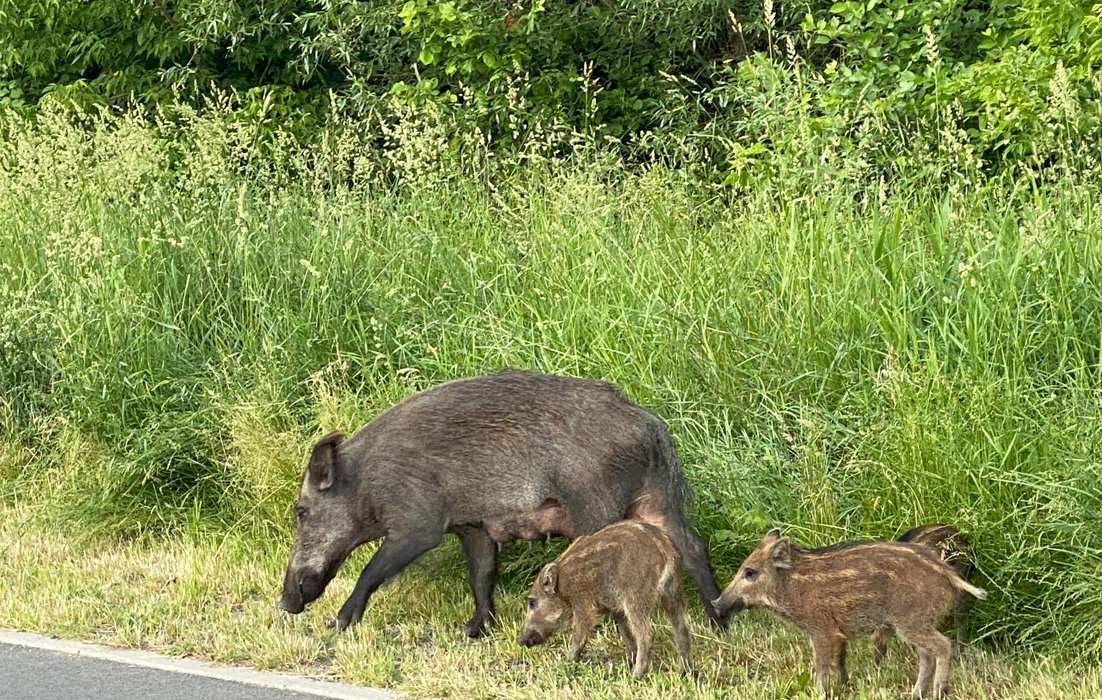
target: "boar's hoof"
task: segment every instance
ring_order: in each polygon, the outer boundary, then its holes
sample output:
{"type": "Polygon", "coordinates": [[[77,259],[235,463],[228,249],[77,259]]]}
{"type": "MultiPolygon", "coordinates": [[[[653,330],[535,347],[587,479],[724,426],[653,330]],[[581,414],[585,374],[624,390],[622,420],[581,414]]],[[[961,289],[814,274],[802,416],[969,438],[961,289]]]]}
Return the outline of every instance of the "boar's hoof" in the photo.
{"type": "Polygon", "coordinates": [[[330,621],[326,626],[339,632],[343,631],[359,622],[362,616],[362,611],[352,612],[347,612],[343,607],[334,620],[330,621]]]}
{"type": "Polygon", "coordinates": [[[358,624],[358,620],[345,620],[339,614],[337,617],[329,621],[326,625],[327,629],[332,629],[338,632],[342,632],[351,627],[358,624]]]}
{"type": "Polygon", "coordinates": [[[277,602],[276,605],[277,609],[281,610],[290,614],[298,614],[304,611],[305,606],[299,601],[293,601],[285,598],[277,602]]]}
{"type": "Polygon", "coordinates": [[[486,631],[488,617],[476,614],[463,625],[463,631],[470,639],[477,639],[483,636],[486,631]]]}

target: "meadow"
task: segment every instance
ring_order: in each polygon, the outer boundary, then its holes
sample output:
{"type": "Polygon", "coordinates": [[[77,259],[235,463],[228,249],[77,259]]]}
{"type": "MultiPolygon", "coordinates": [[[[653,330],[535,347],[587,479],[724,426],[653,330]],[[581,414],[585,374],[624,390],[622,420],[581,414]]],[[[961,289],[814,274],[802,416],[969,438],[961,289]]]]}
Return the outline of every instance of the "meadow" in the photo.
{"type": "MultiPolygon", "coordinates": [[[[0,608],[0,627],[25,628],[391,686],[412,694],[513,697],[584,692],[588,696],[801,697],[809,692],[809,648],[794,631],[757,613],[737,618],[727,634],[708,629],[694,606],[699,680],[680,679],[668,665],[639,685],[629,680],[611,635],[602,636],[589,665],[565,662],[562,641],[533,651],[513,646],[525,584],[557,546],[512,544],[503,562],[500,629],[481,644],[459,638],[468,596],[457,550],[452,543],[380,591],[361,627],[341,638],[323,629],[368,553],[361,553],[319,603],[298,619],[277,615],[273,607],[291,534],[293,497],[312,441],[329,430],[353,431],[392,402],[436,382],[510,366],[608,379],[669,422],[694,491],[692,514],[724,581],[770,525],[811,546],[850,538],[891,537],[920,522],[946,521],[965,529],[976,545],[979,583],[992,594],[971,613],[975,647],[964,652],[956,686],[962,697],[1097,697],[1102,691],[1096,663],[1102,655],[1102,402],[1102,194],[1096,169],[1056,167],[1005,177],[895,180],[838,176],[828,167],[732,190],[703,182],[672,166],[630,164],[595,142],[558,157],[532,157],[505,169],[488,155],[459,162],[440,157],[430,131],[395,132],[382,162],[341,130],[305,148],[215,111],[164,122],[131,112],[76,116],[60,109],[5,121],[0,146],[0,608]]],[[[913,673],[910,654],[899,648],[880,672],[862,651],[856,661],[857,697],[895,697],[913,673]]]]}

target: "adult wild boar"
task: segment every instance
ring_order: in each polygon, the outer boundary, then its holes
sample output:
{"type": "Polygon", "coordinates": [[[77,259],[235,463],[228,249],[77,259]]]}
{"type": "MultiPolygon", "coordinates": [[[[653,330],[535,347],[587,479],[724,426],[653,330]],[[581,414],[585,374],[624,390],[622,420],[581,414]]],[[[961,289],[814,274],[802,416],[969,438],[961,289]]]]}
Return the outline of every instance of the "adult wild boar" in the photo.
{"type": "Polygon", "coordinates": [[[609,383],[516,370],[444,383],[412,395],[381,414],[346,441],[340,433],[328,434],[315,445],[303,478],[295,510],[297,525],[279,607],[295,614],[320,595],[348,555],[361,543],[384,538],[333,622],[341,630],[360,621],[371,593],[419,556],[440,543],[446,533],[456,533],[466,554],[475,609],[464,630],[470,637],[479,637],[493,614],[492,590],[495,578],[497,545],[517,538],[534,539],[553,534],[574,538],[624,518],[637,518],[665,529],[697,586],[707,614],[715,621],[722,619],[710,603],[719,596],[706,551],[683,514],[688,489],[668,428],[661,419],[630,401],[609,383]]]}

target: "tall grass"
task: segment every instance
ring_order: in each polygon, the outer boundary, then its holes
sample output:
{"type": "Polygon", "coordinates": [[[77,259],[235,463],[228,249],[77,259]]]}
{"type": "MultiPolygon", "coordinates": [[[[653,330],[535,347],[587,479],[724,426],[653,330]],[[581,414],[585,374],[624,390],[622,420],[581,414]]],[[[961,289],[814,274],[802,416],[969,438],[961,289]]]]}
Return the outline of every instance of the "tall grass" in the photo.
{"type": "Polygon", "coordinates": [[[386,183],[340,138],[313,152],[279,144],[260,154],[247,127],[214,114],[171,129],[125,116],[80,122],[45,110],[36,123],[8,122],[0,154],[0,500],[41,506],[77,531],[136,534],[232,528],[264,537],[287,537],[290,504],[307,444],[323,430],[353,430],[385,406],[434,382],[509,365],[608,379],[670,421],[696,494],[693,513],[722,571],[728,572],[768,525],[781,525],[810,545],[852,537],[889,537],[919,522],[949,521],[971,533],[990,600],[974,608],[978,629],[1000,644],[1051,645],[1096,656],[1102,653],[1102,492],[1100,376],[1102,245],[1098,181],[1074,175],[1056,184],[1010,182],[898,189],[829,182],[767,182],[738,198],[722,196],[668,170],[629,171],[593,150],[566,162],[537,161],[491,182],[442,167],[421,169],[419,178],[386,183]]]}

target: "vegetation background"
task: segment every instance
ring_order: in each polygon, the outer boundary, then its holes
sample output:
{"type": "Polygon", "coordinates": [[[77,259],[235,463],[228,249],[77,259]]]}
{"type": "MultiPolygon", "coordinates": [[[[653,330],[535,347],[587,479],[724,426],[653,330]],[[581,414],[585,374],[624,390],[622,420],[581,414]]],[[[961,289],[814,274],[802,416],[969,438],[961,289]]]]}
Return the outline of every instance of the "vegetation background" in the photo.
{"type": "MultiPolygon", "coordinates": [[[[1102,659],[1102,210],[1102,5],[1079,1],[877,0],[786,4],[691,0],[574,2],[277,0],[2,0],[0,11],[0,500],[14,531],[50,532],[59,546],[226,547],[253,549],[269,585],[240,595],[272,597],[290,534],[292,498],[310,441],[330,429],[352,430],[401,397],[438,381],[510,365],[610,379],[670,422],[695,491],[694,517],[725,575],[769,525],[781,525],[808,545],[855,537],[890,537],[919,522],[952,521],[973,537],[988,601],[973,610],[974,633],[992,650],[1102,659]]],[[[507,552],[504,587],[515,590],[553,550],[518,545],[507,552]]],[[[427,579],[463,579],[453,551],[427,579]]],[[[33,621],[42,612],[9,600],[6,621],[33,621]]]]}

